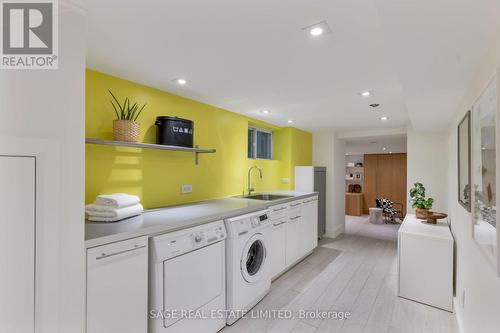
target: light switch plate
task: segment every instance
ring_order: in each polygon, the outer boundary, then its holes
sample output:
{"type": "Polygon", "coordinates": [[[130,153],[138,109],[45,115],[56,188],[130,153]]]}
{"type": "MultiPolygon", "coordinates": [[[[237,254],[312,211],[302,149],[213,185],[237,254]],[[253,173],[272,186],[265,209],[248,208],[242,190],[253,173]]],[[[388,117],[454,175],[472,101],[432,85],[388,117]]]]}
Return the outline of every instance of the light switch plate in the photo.
{"type": "Polygon", "coordinates": [[[288,184],[289,183],[289,179],[287,178],[281,178],[281,182],[284,184],[288,184]]]}
{"type": "Polygon", "coordinates": [[[181,192],[184,193],[191,193],[193,189],[192,190],[192,185],[190,184],[183,184],[181,187],[181,192]]]}

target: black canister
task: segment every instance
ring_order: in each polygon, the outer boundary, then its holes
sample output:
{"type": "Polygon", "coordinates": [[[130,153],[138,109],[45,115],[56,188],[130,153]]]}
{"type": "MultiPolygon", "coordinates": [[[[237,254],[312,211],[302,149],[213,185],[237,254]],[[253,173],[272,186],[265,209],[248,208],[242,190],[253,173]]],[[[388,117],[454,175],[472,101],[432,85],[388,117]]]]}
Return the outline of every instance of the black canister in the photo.
{"type": "Polygon", "coordinates": [[[166,116],[158,116],[154,125],[158,126],[157,131],[157,144],[165,145],[186,147],[193,148],[193,137],[194,125],[193,121],[176,117],[166,116]]]}

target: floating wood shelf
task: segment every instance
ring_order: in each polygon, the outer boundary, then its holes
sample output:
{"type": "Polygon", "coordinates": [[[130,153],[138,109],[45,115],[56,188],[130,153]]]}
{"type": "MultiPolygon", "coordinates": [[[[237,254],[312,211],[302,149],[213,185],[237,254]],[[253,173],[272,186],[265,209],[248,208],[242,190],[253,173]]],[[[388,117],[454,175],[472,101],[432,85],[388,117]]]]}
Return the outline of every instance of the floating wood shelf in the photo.
{"type": "Polygon", "coordinates": [[[88,144],[103,145],[125,147],[148,149],[166,150],[170,151],[187,152],[195,153],[195,163],[198,164],[199,162],[199,154],[206,153],[215,153],[217,149],[204,149],[196,147],[194,148],[174,146],[163,145],[146,143],[138,143],[121,141],[107,140],[92,138],[86,138],[86,143],[88,144]]]}

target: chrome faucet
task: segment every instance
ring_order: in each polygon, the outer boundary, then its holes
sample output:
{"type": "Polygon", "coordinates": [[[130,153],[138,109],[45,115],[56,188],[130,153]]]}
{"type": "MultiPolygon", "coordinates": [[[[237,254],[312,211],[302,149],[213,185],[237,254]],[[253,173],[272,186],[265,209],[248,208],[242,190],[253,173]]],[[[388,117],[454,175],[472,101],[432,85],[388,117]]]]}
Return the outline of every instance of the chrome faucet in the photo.
{"type": "Polygon", "coordinates": [[[251,194],[254,190],[253,186],[251,183],[251,171],[254,169],[258,169],[259,171],[260,177],[262,180],[262,169],[258,166],[253,166],[249,168],[248,173],[248,195],[252,195],[251,194]]]}

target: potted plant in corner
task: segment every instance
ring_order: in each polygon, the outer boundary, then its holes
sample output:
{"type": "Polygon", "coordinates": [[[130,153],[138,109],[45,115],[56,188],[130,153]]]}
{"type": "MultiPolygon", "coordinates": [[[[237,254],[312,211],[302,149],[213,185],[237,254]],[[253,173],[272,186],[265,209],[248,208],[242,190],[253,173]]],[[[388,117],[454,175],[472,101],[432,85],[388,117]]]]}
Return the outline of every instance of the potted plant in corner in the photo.
{"type": "Polygon", "coordinates": [[[419,219],[426,219],[429,211],[432,207],[434,200],[433,198],[425,198],[425,188],[423,184],[417,181],[410,190],[410,201],[412,208],[416,208],[416,217],[419,219]]]}
{"type": "Polygon", "coordinates": [[[113,121],[113,139],[117,141],[138,142],[139,140],[140,128],[139,123],[136,122],[138,117],[146,106],[146,103],[140,108],[136,101],[133,105],[128,97],[121,103],[112,92],[108,90],[113,99],[110,101],[116,115],[117,119],[113,121]]]}

